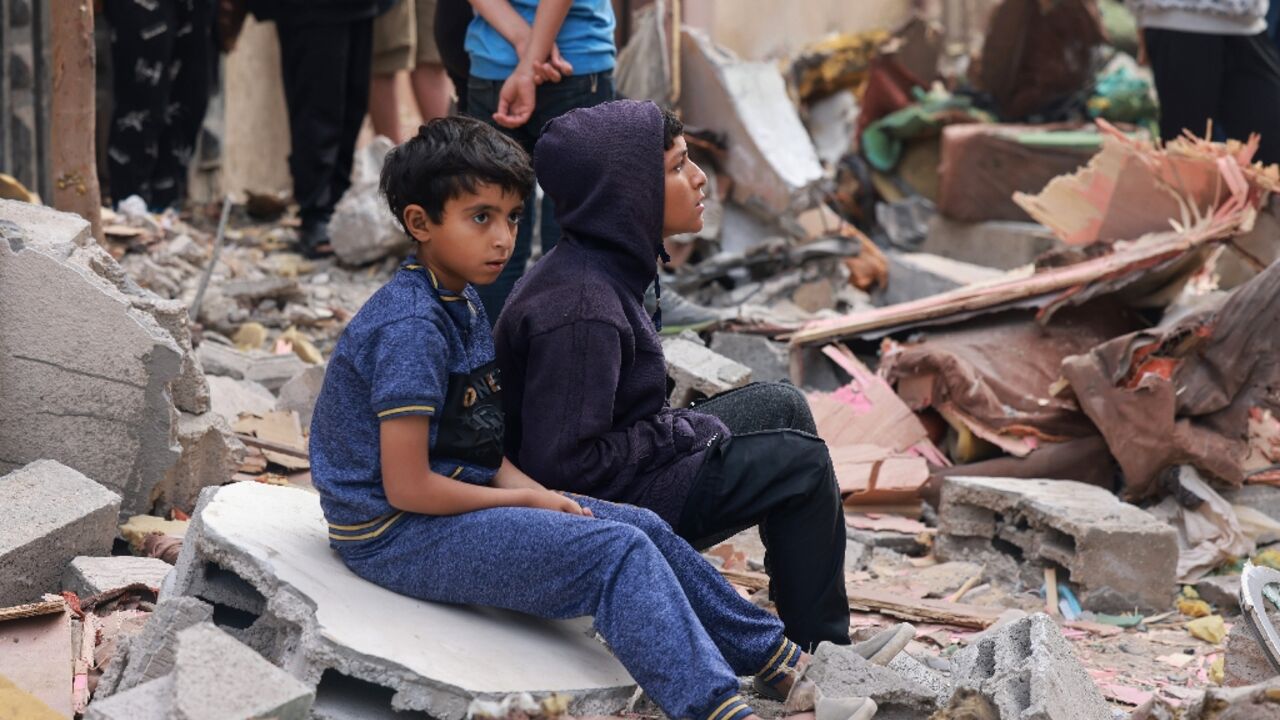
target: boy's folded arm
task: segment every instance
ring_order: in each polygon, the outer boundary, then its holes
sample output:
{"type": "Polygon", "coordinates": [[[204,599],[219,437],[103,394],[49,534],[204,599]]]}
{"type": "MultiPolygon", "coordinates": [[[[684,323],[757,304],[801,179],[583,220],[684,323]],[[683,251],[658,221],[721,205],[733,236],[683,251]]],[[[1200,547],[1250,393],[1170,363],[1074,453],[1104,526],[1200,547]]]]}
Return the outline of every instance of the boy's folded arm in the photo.
{"type": "Polygon", "coordinates": [[[530,473],[552,487],[598,495],[606,485],[634,474],[640,464],[668,462],[675,454],[670,418],[656,416],[615,431],[613,399],[620,380],[623,341],[617,329],[604,322],[582,321],[533,337],[529,343],[522,413],[521,465],[530,473]]]}
{"type": "Polygon", "coordinates": [[[519,506],[555,510],[584,515],[583,509],[570,499],[543,489],[528,487],[493,487],[470,484],[440,475],[430,470],[428,445],[430,417],[421,415],[411,415],[384,420],[380,425],[380,454],[384,491],[390,504],[398,510],[428,515],[455,515],[489,508],[519,506]]]}

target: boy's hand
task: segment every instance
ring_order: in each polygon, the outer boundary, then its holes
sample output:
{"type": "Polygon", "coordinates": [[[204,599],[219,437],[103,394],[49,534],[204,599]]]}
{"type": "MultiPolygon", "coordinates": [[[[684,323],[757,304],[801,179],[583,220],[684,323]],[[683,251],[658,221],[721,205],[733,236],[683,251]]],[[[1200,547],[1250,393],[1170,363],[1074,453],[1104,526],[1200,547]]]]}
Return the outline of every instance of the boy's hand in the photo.
{"type": "Polygon", "coordinates": [[[494,121],[500,126],[511,129],[520,127],[527,123],[531,116],[536,104],[536,82],[532,65],[522,62],[503,84],[500,93],[497,111],[493,115],[494,121]]]}
{"type": "Polygon", "coordinates": [[[591,510],[583,507],[570,498],[559,493],[547,490],[529,490],[529,496],[527,500],[528,507],[589,517],[593,516],[591,510]]]}
{"type": "Polygon", "coordinates": [[[573,73],[573,66],[561,54],[557,45],[553,44],[550,57],[534,64],[535,84],[540,85],[546,82],[556,83],[573,73]]]}

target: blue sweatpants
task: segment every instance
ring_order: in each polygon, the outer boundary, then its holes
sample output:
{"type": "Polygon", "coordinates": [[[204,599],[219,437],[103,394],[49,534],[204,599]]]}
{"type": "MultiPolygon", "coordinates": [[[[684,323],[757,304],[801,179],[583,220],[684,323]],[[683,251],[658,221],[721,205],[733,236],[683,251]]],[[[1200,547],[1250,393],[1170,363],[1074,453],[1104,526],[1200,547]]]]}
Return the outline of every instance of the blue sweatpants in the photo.
{"type": "Polygon", "coordinates": [[[753,711],[738,695],[737,676],[775,672],[799,659],[799,648],[785,638],[781,621],[740,596],[705,559],[650,510],[574,495],[574,499],[593,511],[595,518],[529,508],[503,507],[453,516],[429,516],[406,513],[377,538],[333,543],[349,567],[363,578],[397,592],[429,601],[499,607],[553,620],[593,615],[596,628],[634,679],[671,719],[739,720],[753,711]]]}

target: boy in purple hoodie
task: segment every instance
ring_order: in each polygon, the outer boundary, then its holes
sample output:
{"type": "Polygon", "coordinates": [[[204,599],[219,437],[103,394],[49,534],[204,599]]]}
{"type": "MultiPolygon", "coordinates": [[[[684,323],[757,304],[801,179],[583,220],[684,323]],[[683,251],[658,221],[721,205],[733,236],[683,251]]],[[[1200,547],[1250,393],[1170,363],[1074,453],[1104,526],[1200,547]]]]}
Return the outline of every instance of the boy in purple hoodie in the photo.
{"type": "Polygon", "coordinates": [[[808,649],[823,641],[847,645],[849,616],[843,566],[846,535],[838,488],[825,442],[819,439],[803,395],[790,385],[759,383],[709,400],[694,411],[667,407],[665,362],[659,336],[661,309],[651,318],[642,305],[646,288],[655,282],[664,236],[700,230],[705,175],[689,158],[679,119],[649,102],[619,101],[570,112],[547,123],[535,151],[535,170],[545,192],[553,199],[562,235],[555,249],[538,262],[515,289],[495,326],[495,347],[504,382],[506,455],[548,487],[650,508],[695,546],[704,546],[755,524],[761,527],[773,597],[789,638],[808,649]]]}

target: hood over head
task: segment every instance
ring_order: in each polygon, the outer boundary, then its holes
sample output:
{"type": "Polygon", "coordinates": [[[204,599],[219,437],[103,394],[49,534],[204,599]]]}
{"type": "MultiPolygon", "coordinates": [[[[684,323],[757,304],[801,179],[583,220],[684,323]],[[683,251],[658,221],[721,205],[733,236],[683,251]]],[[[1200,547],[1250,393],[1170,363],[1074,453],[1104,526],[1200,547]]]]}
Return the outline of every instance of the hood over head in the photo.
{"type": "Polygon", "coordinates": [[[653,102],[622,100],[571,111],[548,122],[534,149],[534,165],[539,184],[554,203],[563,241],[597,253],[608,263],[615,277],[636,293],[642,293],[657,275],[657,258],[665,253],[662,235],[664,208],[663,117],[653,102]]]}

